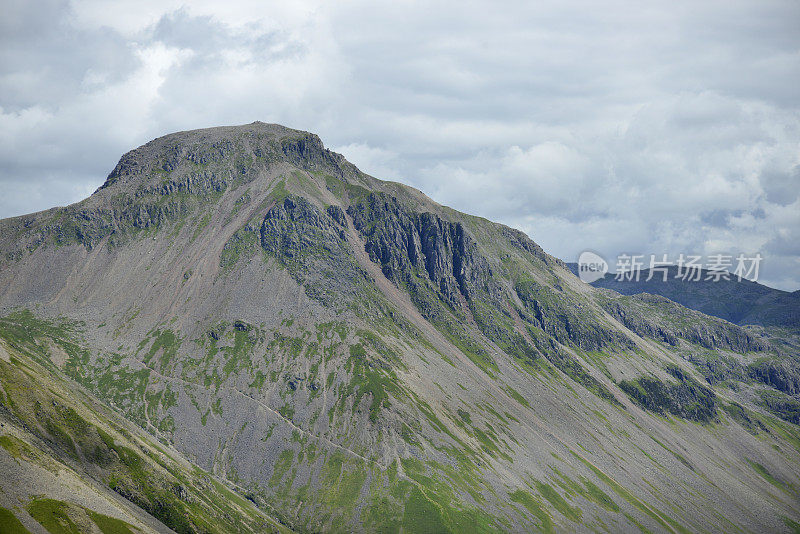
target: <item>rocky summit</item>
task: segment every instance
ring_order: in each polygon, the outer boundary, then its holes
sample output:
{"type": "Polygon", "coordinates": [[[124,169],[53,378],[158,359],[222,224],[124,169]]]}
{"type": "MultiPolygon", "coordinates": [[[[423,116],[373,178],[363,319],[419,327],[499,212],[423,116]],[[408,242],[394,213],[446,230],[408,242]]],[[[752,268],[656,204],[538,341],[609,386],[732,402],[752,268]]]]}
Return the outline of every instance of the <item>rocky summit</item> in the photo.
{"type": "Polygon", "coordinates": [[[800,530],[800,344],[792,334],[748,329],[651,294],[626,295],[582,283],[566,266],[517,230],[438,205],[416,189],[367,176],[308,132],[259,123],[182,132],[161,137],[124,155],[101,188],[82,202],[0,222],[0,530],[14,532],[555,532],[774,532],[800,530]]]}

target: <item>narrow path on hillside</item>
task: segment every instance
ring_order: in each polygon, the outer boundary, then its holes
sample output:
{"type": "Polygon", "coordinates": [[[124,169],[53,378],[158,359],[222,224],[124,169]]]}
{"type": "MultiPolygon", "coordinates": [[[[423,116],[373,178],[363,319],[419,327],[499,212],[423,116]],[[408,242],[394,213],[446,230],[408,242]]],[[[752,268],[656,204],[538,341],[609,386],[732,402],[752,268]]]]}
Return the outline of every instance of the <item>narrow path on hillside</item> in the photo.
{"type": "MultiPolygon", "coordinates": [[[[382,471],[386,471],[388,467],[380,462],[363,456],[324,437],[318,436],[299,427],[266,404],[254,398],[235,388],[224,388],[225,390],[238,395],[253,402],[273,414],[285,423],[302,434],[315,440],[320,441],[336,449],[349,454],[367,463],[378,466],[382,471]]],[[[399,457],[397,461],[398,471],[398,477],[403,479],[416,486],[430,503],[441,509],[436,499],[427,495],[427,488],[416,480],[408,476],[404,471],[399,457]]],[[[142,367],[147,369],[159,377],[169,382],[184,384],[196,389],[197,384],[178,378],[165,375],[146,365],[142,362],[139,362],[142,367]]],[[[240,486],[225,478],[225,480],[229,482],[241,490],[240,486]]]]}
{"type": "MultiPolygon", "coordinates": [[[[354,451],[336,443],[324,437],[317,435],[305,430],[298,426],[265,403],[235,388],[227,387],[222,387],[223,390],[240,396],[256,404],[274,415],[295,430],[299,432],[303,435],[325,443],[336,449],[346,452],[367,462],[377,465],[384,470],[388,467],[378,461],[365,457],[354,451]]],[[[165,375],[141,362],[136,361],[143,367],[147,369],[157,376],[169,382],[178,383],[189,386],[194,389],[199,389],[198,384],[179,378],[165,375]]]]}

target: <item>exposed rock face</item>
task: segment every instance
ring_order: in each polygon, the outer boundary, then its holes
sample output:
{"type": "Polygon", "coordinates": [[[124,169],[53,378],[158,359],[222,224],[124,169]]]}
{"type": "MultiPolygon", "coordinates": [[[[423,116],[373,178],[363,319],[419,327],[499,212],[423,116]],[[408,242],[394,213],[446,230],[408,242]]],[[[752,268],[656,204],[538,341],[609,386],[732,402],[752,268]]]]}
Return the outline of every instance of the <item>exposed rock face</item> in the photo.
{"type": "Polygon", "coordinates": [[[566,269],[567,265],[561,260],[545,253],[545,251],[529,237],[521,231],[511,228],[503,227],[503,235],[508,241],[511,246],[524,250],[549,265],[558,265],[566,269]]]}
{"type": "Polygon", "coordinates": [[[800,400],[795,396],[786,395],[770,390],[765,390],[761,392],[762,406],[766,407],[768,410],[787,422],[797,425],[800,424],[800,400]]]}
{"type": "Polygon", "coordinates": [[[663,297],[647,294],[639,294],[624,298],[606,299],[603,304],[605,309],[624,324],[628,328],[640,335],[661,340],[675,346],[678,338],[710,349],[717,348],[729,349],[737,352],[762,351],[766,349],[764,342],[752,336],[742,328],[724,321],[710,321],[701,314],[685,308],[663,297]],[[651,309],[659,320],[655,322],[641,311],[651,309]]]}
{"type": "Polygon", "coordinates": [[[573,306],[568,295],[557,289],[553,289],[531,280],[518,282],[515,286],[515,291],[530,316],[526,316],[535,325],[562,343],[572,343],[581,349],[596,350],[606,347],[617,346],[632,347],[632,343],[629,338],[603,325],[592,311],[573,306]]]}
{"type": "Polygon", "coordinates": [[[131,233],[160,226],[180,219],[217,201],[225,191],[251,182],[258,176],[288,162],[302,169],[338,169],[350,167],[341,156],[325,149],[317,135],[254,122],[226,135],[225,129],[184,132],[157,139],[124,155],[98,191],[97,196],[82,204],[50,210],[54,216],[45,223],[29,216],[3,221],[12,225],[7,231],[17,233],[22,229],[28,229],[16,248],[6,252],[14,256],[23,247],[29,251],[49,242],[58,246],[79,243],[90,249],[109,236],[114,244],[125,242],[131,233]]]}
{"type": "Polygon", "coordinates": [[[730,380],[746,381],[746,374],[744,366],[738,361],[730,356],[725,357],[717,353],[705,354],[699,354],[695,352],[690,352],[685,356],[688,361],[692,362],[703,377],[707,380],[709,384],[714,385],[730,380]]]}
{"type": "Polygon", "coordinates": [[[313,252],[320,248],[324,251],[331,252],[337,249],[340,238],[338,232],[334,231],[331,220],[303,198],[297,198],[287,197],[282,204],[274,207],[268,211],[260,228],[261,245],[266,251],[289,258],[293,258],[313,252]]]}
{"type": "Polygon", "coordinates": [[[778,390],[790,395],[796,395],[800,394],[800,366],[796,361],[788,360],[761,360],[750,365],[747,370],[750,377],[778,390]]]}
{"type": "Polygon", "coordinates": [[[281,151],[285,159],[290,163],[300,168],[308,170],[323,167],[329,169],[339,170],[351,165],[340,155],[325,149],[322,142],[318,136],[313,134],[308,134],[296,138],[282,139],[280,145],[281,151]]]}
{"type": "Polygon", "coordinates": [[[347,226],[347,222],[345,214],[341,207],[336,205],[331,205],[326,208],[326,211],[331,218],[341,227],[344,228],[347,226]]]}
{"type": "Polygon", "coordinates": [[[678,346],[678,338],[663,326],[655,324],[649,321],[639,313],[630,312],[628,308],[616,302],[609,302],[605,309],[613,316],[622,322],[626,327],[640,336],[654,338],[665,342],[673,346],[678,346]]]}
{"type": "Polygon", "coordinates": [[[258,171],[286,161],[299,168],[308,169],[320,166],[345,164],[342,157],[325,149],[319,137],[313,134],[289,129],[276,125],[270,125],[257,122],[236,128],[221,128],[177,133],[159,138],[125,154],[108,177],[101,190],[121,182],[135,183],[138,194],[160,189],[166,192],[183,191],[199,194],[225,190],[239,175],[254,178],[258,171]],[[167,183],[161,184],[150,179],[155,175],[168,178],[167,183]]]}
{"type": "Polygon", "coordinates": [[[357,285],[364,280],[365,275],[352,259],[344,233],[344,212],[337,206],[332,206],[323,212],[303,197],[290,196],[268,211],[260,227],[260,244],[265,251],[285,265],[296,280],[305,287],[307,294],[327,305],[334,305],[337,301],[341,304],[342,294],[352,299],[357,291],[357,285]]]}
{"type": "Polygon", "coordinates": [[[458,307],[462,296],[467,299],[491,279],[491,271],[486,260],[476,253],[476,245],[461,223],[449,222],[432,213],[420,213],[410,212],[399,204],[397,198],[382,194],[371,193],[364,199],[348,208],[355,227],[365,238],[367,252],[372,260],[380,264],[385,275],[397,283],[407,283],[410,277],[424,275],[431,281],[444,299],[453,307],[458,307]]]}
{"type": "MultiPolygon", "coordinates": [[[[513,319],[506,308],[507,293],[498,282],[488,261],[480,252],[475,241],[460,223],[447,221],[431,213],[418,213],[405,209],[395,197],[373,193],[348,209],[355,226],[365,237],[367,251],[373,261],[380,264],[385,276],[399,284],[414,285],[415,278],[424,277],[430,281],[441,299],[454,309],[460,309],[462,301],[466,302],[484,334],[498,343],[530,348],[530,344],[521,336],[511,334],[499,323],[513,319]]],[[[526,309],[517,311],[525,321],[553,336],[561,343],[571,343],[589,350],[617,344],[631,345],[627,338],[599,325],[592,315],[581,316],[572,310],[568,297],[534,282],[529,281],[516,284],[515,291],[526,309]]],[[[512,244],[540,259],[546,257],[539,247],[516,231],[504,229],[512,244]]]]}

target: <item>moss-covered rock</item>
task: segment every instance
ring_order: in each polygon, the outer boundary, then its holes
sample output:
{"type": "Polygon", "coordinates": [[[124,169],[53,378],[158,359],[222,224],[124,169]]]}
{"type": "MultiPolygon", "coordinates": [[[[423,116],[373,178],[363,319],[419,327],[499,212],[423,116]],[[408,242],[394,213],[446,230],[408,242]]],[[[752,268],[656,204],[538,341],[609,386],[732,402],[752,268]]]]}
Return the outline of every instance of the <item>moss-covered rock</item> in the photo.
{"type": "Polygon", "coordinates": [[[678,383],[668,383],[654,377],[642,377],[629,381],[621,381],[619,385],[637,404],[649,410],[662,414],[668,413],[686,419],[702,422],[709,422],[717,418],[716,401],[716,396],[712,390],[701,385],[678,368],[670,365],[667,370],[677,379],[678,383]]]}

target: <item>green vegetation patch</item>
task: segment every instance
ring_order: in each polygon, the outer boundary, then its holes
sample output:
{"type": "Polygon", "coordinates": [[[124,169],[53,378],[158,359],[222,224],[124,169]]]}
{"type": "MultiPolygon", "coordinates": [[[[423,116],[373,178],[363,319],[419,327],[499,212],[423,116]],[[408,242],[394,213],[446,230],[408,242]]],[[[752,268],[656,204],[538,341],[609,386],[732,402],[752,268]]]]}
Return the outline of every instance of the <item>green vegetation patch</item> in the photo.
{"type": "Polygon", "coordinates": [[[785,524],[790,530],[793,534],[800,534],[800,523],[797,522],[789,518],[784,516],[782,518],[785,524]]]}
{"type": "Polygon", "coordinates": [[[556,482],[569,494],[577,494],[611,512],[617,513],[621,510],[611,497],[590,480],[584,477],[580,477],[582,485],[572,479],[554,467],[553,469],[560,479],[556,482]]]}
{"type": "MultiPolygon", "coordinates": [[[[89,510],[84,507],[49,498],[38,498],[33,500],[26,506],[27,512],[51,534],[78,534],[84,531],[83,525],[87,516],[98,527],[103,534],[132,534],[139,531],[125,521],[89,510]]],[[[4,533],[8,531],[0,529],[4,533]]]]}
{"type": "Polygon", "coordinates": [[[418,487],[412,487],[406,499],[402,524],[403,528],[409,532],[425,534],[436,534],[444,532],[452,532],[447,526],[441,511],[434,502],[430,501],[418,487]]]}
{"type": "Polygon", "coordinates": [[[530,409],[531,407],[527,400],[518,392],[512,387],[508,385],[504,388],[509,395],[520,404],[525,407],[530,409]]]}
{"type": "Polygon", "coordinates": [[[459,496],[459,491],[476,490],[474,497],[481,499],[479,480],[468,480],[462,476],[466,472],[453,470],[433,462],[428,462],[427,466],[420,461],[412,458],[402,459],[403,470],[414,482],[398,478],[391,487],[391,495],[403,503],[402,526],[406,532],[483,533],[498,532],[497,520],[479,507],[466,505],[459,496]]]}
{"type": "Polygon", "coordinates": [[[4,448],[11,456],[17,460],[31,460],[34,454],[34,450],[24,442],[14,436],[8,435],[0,435],[0,447],[4,448]]]}
{"type": "Polygon", "coordinates": [[[27,354],[38,363],[49,369],[54,367],[50,359],[53,345],[64,351],[68,357],[64,370],[71,375],[76,375],[81,368],[89,361],[90,353],[82,345],[82,332],[85,327],[83,323],[61,319],[45,320],[38,318],[29,310],[23,309],[0,318],[0,335],[10,346],[27,354]]]}
{"type": "Polygon", "coordinates": [[[331,510],[353,510],[366,480],[368,473],[361,459],[348,458],[343,452],[337,450],[329,455],[321,474],[323,493],[323,500],[331,510]]]}
{"type": "Polygon", "coordinates": [[[535,486],[538,491],[558,512],[571,521],[578,522],[582,519],[582,511],[578,508],[570,506],[562,496],[553,488],[549,485],[540,481],[536,481],[535,486]]]}
{"type": "Polygon", "coordinates": [[[676,367],[672,366],[667,370],[679,380],[677,384],[666,383],[655,377],[641,377],[635,380],[629,381],[622,380],[619,384],[620,388],[636,403],[646,409],[661,414],[669,413],[682,418],[706,423],[717,418],[716,401],[716,396],[713,391],[703,386],[676,367]]]}
{"type": "Polygon", "coordinates": [[[211,212],[204,213],[195,230],[192,237],[190,242],[193,242],[202,232],[208,225],[211,219],[211,212]]]}
{"type": "Polygon", "coordinates": [[[103,534],[132,534],[139,531],[134,529],[130,524],[122,520],[91,511],[87,512],[92,521],[96,524],[103,534]]]}
{"type": "Polygon", "coordinates": [[[248,225],[236,231],[225,244],[220,256],[220,267],[224,273],[231,270],[238,264],[241,259],[253,256],[259,250],[259,238],[254,228],[248,225]]]}
{"type": "Polygon", "coordinates": [[[30,531],[25,527],[12,511],[3,507],[0,507],[0,532],[7,534],[29,534],[30,531]]]}
{"type": "Polygon", "coordinates": [[[269,201],[278,204],[282,203],[291,193],[286,189],[286,183],[285,178],[276,183],[269,195],[269,201]]]}
{"type": "Polygon", "coordinates": [[[81,534],[78,524],[73,520],[75,512],[67,503],[53,499],[42,498],[40,499],[33,499],[26,507],[29,514],[51,534],[81,534]]]}
{"type": "Polygon", "coordinates": [[[772,413],[786,421],[797,425],[800,424],[800,400],[785,394],[778,391],[766,390],[760,391],[761,404],[772,413]]]}
{"type": "Polygon", "coordinates": [[[747,459],[748,464],[764,479],[772,485],[782,491],[786,492],[788,489],[785,483],[779,480],[772,475],[764,466],[759,463],[747,459]]]}
{"type": "Polygon", "coordinates": [[[178,351],[181,346],[182,340],[176,333],[168,329],[162,330],[159,329],[154,331],[151,335],[153,339],[152,345],[144,357],[145,364],[149,365],[154,357],[161,351],[159,361],[162,369],[166,368],[168,364],[176,359],[178,351]]]}
{"type": "Polygon", "coordinates": [[[362,345],[358,344],[350,347],[350,357],[347,362],[347,369],[351,375],[351,380],[339,394],[340,409],[344,409],[344,403],[349,398],[353,397],[353,406],[358,407],[365,396],[370,395],[369,420],[376,423],[381,409],[389,405],[391,395],[397,398],[404,395],[399,385],[399,380],[394,370],[384,365],[379,361],[374,361],[366,359],[366,353],[362,345]]]}
{"type": "MultiPolygon", "coordinates": [[[[100,408],[81,403],[82,396],[49,370],[48,347],[55,341],[44,336],[55,328],[48,323],[24,314],[14,318],[0,318],[0,336],[15,352],[15,364],[0,361],[0,380],[3,384],[4,404],[39,438],[49,446],[49,451],[62,461],[68,456],[74,461],[100,470],[103,479],[108,486],[180,534],[203,532],[223,534],[250,531],[264,520],[249,504],[237,505],[233,494],[213,489],[206,475],[199,476],[186,472],[163,452],[146,447],[133,439],[128,432],[109,423],[102,428],[88,422],[86,418],[111,421],[110,415],[104,417],[100,408]],[[112,437],[110,428],[123,437],[112,437]],[[21,318],[25,325],[12,320],[21,318]],[[188,494],[190,499],[179,497],[188,494]]],[[[72,532],[75,528],[93,520],[78,508],[50,500],[38,500],[31,504],[31,513],[57,532],[72,532]]],[[[115,388],[139,387],[139,380],[128,384],[126,380],[139,374],[109,369],[100,373],[100,382],[108,384],[105,397],[115,398],[115,388]]],[[[172,406],[177,400],[177,392],[167,389],[148,396],[153,406],[172,406]]],[[[23,459],[28,453],[22,442],[6,436],[1,446],[23,459]]],[[[121,524],[95,516],[101,529],[111,532],[125,532],[121,524]]],[[[143,410],[147,373],[146,369],[141,390],[117,397],[125,400],[136,394],[143,410]]],[[[160,348],[177,345],[161,332],[154,337],[161,339],[160,348]]],[[[174,423],[171,418],[166,417],[158,423],[163,430],[172,430],[174,423]]],[[[118,365],[119,361],[113,357],[109,365],[118,365]]],[[[147,337],[140,350],[147,345],[147,337]]]]}
{"type": "Polygon", "coordinates": [[[549,533],[555,532],[551,517],[543,507],[541,502],[529,492],[522,490],[518,490],[508,495],[511,500],[520,504],[526,508],[539,522],[539,527],[542,532],[549,533]]]}
{"type": "Polygon", "coordinates": [[[732,419],[738,423],[750,433],[756,435],[763,431],[768,429],[755,413],[751,412],[738,403],[734,402],[729,403],[721,402],[719,407],[732,419]]]}
{"type": "MultiPolygon", "coordinates": [[[[677,530],[680,532],[689,532],[688,530],[665,514],[650,506],[641,501],[616,481],[607,475],[593,464],[575,452],[569,451],[573,456],[580,461],[587,467],[604,483],[610,488],[620,497],[662,526],[666,530],[677,530]]],[[[637,524],[633,518],[629,517],[631,521],[637,524]]]]}
{"type": "MultiPolygon", "coordinates": [[[[278,486],[291,467],[294,460],[294,451],[291,449],[284,449],[275,462],[273,468],[273,472],[269,481],[269,486],[274,489],[278,486]]],[[[291,486],[291,480],[289,484],[291,486]]]]}

